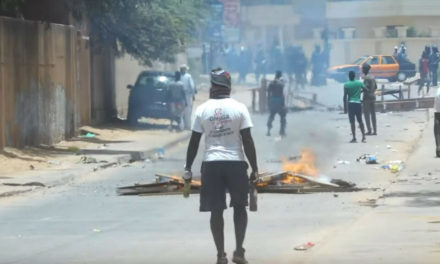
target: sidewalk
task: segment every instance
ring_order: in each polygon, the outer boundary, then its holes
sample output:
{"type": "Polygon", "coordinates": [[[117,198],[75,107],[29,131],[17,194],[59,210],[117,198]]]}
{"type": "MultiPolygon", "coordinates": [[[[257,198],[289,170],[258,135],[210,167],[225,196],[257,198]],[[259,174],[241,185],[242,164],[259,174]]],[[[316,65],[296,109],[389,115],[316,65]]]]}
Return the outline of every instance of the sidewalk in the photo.
{"type": "Polygon", "coordinates": [[[433,119],[431,118],[418,147],[407,162],[408,166],[404,171],[386,190],[377,202],[378,207],[373,209],[344,230],[314,250],[311,256],[301,263],[414,263],[439,263],[440,255],[440,239],[438,235],[440,231],[440,159],[435,158],[433,132],[433,119]]]}
{"type": "Polygon", "coordinates": [[[0,198],[34,190],[43,187],[52,187],[68,183],[78,176],[87,174],[99,170],[135,161],[145,160],[149,162],[160,157],[169,148],[189,139],[190,131],[171,132],[163,124],[152,124],[147,125],[143,124],[136,128],[132,129],[122,124],[110,125],[99,127],[83,127],[82,130],[92,133],[94,137],[79,137],[64,141],[52,146],[48,146],[40,148],[26,148],[22,150],[7,148],[0,156],[0,198]]]}

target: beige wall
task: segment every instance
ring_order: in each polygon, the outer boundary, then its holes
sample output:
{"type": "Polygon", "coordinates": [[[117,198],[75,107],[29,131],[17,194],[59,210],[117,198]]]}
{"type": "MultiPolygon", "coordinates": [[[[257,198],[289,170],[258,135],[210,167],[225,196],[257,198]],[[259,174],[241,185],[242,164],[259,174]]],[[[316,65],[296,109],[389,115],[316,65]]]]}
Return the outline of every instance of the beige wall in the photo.
{"type": "Polygon", "coordinates": [[[415,27],[417,34],[421,34],[427,36],[433,33],[433,36],[438,36],[438,30],[440,26],[440,1],[436,0],[363,0],[361,1],[353,1],[327,2],[326,16],[329,28],[331,32],[336,32],[342,28],[351,27],[356,28],[356,38],[370,38],[375,37],[373,29],[376,27],[397,26],[415,27]]]}
{"type": "Polygon", "coordinates": [[[81,83],[79,71],[84,57],[79,54],[88,51],[85,44],[79,46],[80,41],[74,27],[12,19],[0,17],[0,147],[8,146],[21,147],[27,145],[50,144],[71,136],[82,122],[79,110],[83,107],[87,108],[87,101],[79,100],[89,91],[90,87],[86,86],[87,81],[81,83]]]}
{"type": "Polygon", "coordinates": [[[356,38],[371,38],[375,37],[374,32],[374,27],[391,26],[400,26],[415,27],[417,34],[430,35],[432,30],[440,28],[440,12],[438,16],[409,17],[391,17],[369,18],[358,18],[356,19],[350,18],[328,19],[328,23],[330,31],[336,32],[341,29],[348,27],[352,27],[356,28],[356,38]]]}
{"type": "Polygon", "coordinates": [[[355,18],[361,18],[365,17],[372,18],[394,17],[398,16],[402,17],[415,16],[438,16],[440,8],[440,1],[436,0],[359,0],[357,1],[347,1],[327,2],[326,15],[328,19],[355,18]]]}
{"type": "Polygon", "coordinates": [[[294,29],[301,19],[294,11],[293,5],[256,5],[254,6],[242,6],[241,10],[242,26],[242,42],[248,46],[254,46],[261,43],[266,48],[271,47],[274,39],[278,40],[281,46],[289,44],[294,40],[294,29]]]}

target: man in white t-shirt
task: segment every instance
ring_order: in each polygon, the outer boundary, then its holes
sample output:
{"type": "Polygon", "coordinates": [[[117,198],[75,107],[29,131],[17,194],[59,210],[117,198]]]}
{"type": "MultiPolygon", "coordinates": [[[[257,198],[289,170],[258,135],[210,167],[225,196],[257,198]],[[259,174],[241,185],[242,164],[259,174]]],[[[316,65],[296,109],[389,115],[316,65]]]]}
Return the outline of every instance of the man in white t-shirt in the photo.
{"type": "Polygon", "coordinates": [[[439,157],[440,157],[440,88],[438,88],[437,91],[435,99],[435,111],[434,128],[434,132],[436,144],[436,156],[439,157]]]}
{"type": "Polygon", "coordinates": [[[247,171],[248,166],[245,160],[246,156],[252,168],[251,181],[255,181],[258,174],[255,146],[251,134],[252,122],[247,107],[230,97],[231,89],[231,76],[220,68],[211,72],[211,78],[210,99],[197,108],[192,129],[192,135],[189,143],[185,168],[184,180],[191,181],[191,167],[196,156],[201,136],[205,134],[205,146],[204,157],[201,172],[202,182],[200,198],[200,212],[211,211],[210,225],[217,251],[217,264],[224,264],[228,262],[224,248],[224,228],[223,211],[227,208],[226,201],[226,189],[231,197],[230,206],[234,208],[234,219],[236,242],[236,248],[234,252],[232,262],[240,264],[249,263],[245,260],[243,245],[247,224],[247,213],[246,208],[248,204],[249,182],[247,171]]]}
{"type": "Polygon", "coordinates": [[[194,82],[191,75],[188,72],[189,67],[184,64],[180,67],[181,77],[181,81],[183,85],[187,103],[185,108],[184,111],[183,119],[184,123],[184,129],[186,130],[190,130],[191,123],[191,119],[193,104],[194,99],[197,92],[195,86],[194,82]]]}

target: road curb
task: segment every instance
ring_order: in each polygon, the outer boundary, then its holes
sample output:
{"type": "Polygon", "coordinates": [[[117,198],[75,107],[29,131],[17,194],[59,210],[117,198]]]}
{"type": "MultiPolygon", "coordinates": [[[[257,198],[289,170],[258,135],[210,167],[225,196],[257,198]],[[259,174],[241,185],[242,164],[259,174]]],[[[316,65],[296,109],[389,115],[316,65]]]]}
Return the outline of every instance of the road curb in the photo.
{"type": "Polygon", "coordinates": [[[116,161],[114,161],[98,166],[93,169],[82,170],[77,175],[71,174],[68,176],[49,182],[43,184],[47,187],[40,187],[28,188],[20,190],[8,191],[4,192],[0,192],[0,198],[6,198],[15,196],[40,190],[62,186],[80,176],[89,173],[91,173],[97,170],[96,168],[102,170],[117,166],[124,164],[143,160],[151,158],[156,154],[159,148],[164,150],[169,149],[177,145],[182,142],[186,141],[190,138],[191,134],[187,134],[178,138],[167,143],[162,146],[142,151],[134,151],[129,154],[123,155],[116,158],[116,161]]]}

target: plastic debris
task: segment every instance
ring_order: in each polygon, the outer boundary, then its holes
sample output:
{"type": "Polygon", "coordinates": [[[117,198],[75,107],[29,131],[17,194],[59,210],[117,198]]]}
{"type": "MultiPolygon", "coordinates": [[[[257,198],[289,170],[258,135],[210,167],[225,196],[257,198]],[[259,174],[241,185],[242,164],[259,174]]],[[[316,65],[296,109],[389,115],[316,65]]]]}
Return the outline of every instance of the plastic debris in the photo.
{"type": "Polygon", "coordinates": [[[345,165],[349,165],[350,163],[350,161],[344,160],[339,160],[338,159],[337,164],[345,165]]]}
{"type": "Polygon", "coordinates": [[[95,138],[96,136],[96,134],[89,132],[87,132],[87,133],[80,136],[82,138],[95,138]]]}
{"type": "Polygon", "coordinates": [[[315,246],[316,245],[312,242],[308,242],[304,243],[300,245],[295,247],[294,249],[298,251],[305,251],[315,246]]]}
{"type": "Polygon", "coordinates": [[[365,154],[361,155],[358,159],[357,157],[356,161],[359,162],[362,160],[365,161],[366,164],[378,164],[378,163],[377,159],[375,155],[365,154]]]}
{"type": "Polygon", "coordinates": [[[388,164],[383,165],[382,168],[385,169],[389,170],[393,173],[401,172],[400,171],[404,169],[404,165],[403,161],[399,160],[394,160],[396,161],[390,161],[386,163],[388,164]]]}
{"type": "Polygon", "coordinates": [[[156,152],[155,154],[158,159],[162,159],[164,158],[165,150],[163,147],[158,147],[160,148],[156,148],[156,152]]]}
{"type": "Polygon", "coordinates": [[[100,229],[96,228],[92,230],[94,231],[92,232],[99,233],[102,231],[100,229]]]}

